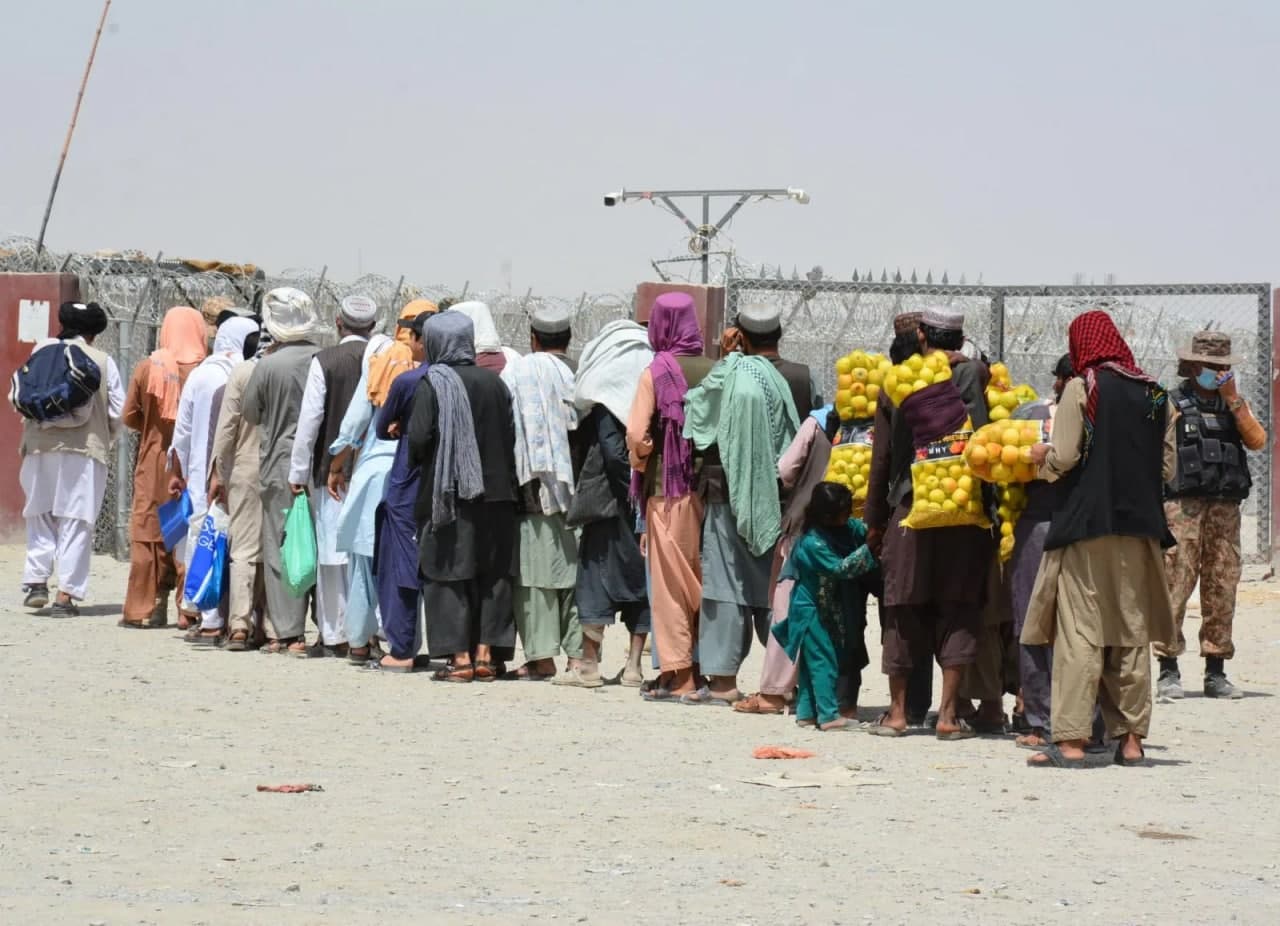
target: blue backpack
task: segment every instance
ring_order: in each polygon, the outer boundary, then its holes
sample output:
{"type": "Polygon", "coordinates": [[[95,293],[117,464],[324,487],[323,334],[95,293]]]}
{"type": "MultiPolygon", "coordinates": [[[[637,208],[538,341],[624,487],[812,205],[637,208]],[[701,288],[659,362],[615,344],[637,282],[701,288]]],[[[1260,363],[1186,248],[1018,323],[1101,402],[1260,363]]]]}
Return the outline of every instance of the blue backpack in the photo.
{"type": "Polygon", "coordinates": [[[102,375],[99,367],[79,345],[60,341],[37,349],[25,364],[14,373],[11,381],[10,400],[15,410],[25,418],[39,422],[52,421],[65,417],[92,400],[100,388],[102,375]]]}

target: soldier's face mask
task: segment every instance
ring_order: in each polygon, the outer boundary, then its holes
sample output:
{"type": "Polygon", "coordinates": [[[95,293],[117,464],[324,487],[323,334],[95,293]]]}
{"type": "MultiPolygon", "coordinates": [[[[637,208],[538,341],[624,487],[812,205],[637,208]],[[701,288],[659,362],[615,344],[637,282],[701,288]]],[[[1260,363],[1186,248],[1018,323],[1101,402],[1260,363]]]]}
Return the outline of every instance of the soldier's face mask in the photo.
{"type": "Polygon", "coordinates": [[[1202,388],[1208,390],[1216,389],[1218,386],[1218,379],[1219,375],[1218,371],[1208,368],[1202,368],[1197,375],[1196,380],[1197,384],[1202,388]]]}

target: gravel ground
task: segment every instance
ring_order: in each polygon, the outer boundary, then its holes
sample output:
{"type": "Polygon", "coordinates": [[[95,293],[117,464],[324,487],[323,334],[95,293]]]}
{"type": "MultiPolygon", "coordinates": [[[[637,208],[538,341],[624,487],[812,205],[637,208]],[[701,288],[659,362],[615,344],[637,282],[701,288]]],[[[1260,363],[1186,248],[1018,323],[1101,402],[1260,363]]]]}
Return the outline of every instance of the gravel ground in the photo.
{"type": "MultiPolygon", "coordinates": [[[[1026,754],[1004,738],[945,744],[922,734],[898,740],[800,731],[786,718],[739,716],[725,709],[642,704],[633,689],[587,692],[516,682],[462,686],[360,671],[339,660],[312,661],[194,649],[172,629],[135,634],[115,628],[128,567],[103,558],[94,562],[94,599],[80,619],[57,620],[25,613],[18,589],[22,549],[0,548],[11,582],[2,595],[4,682],[0,761],[0,922],[18,924],[511,922],[680,923],[1044,923],[1083,919],[1109,923],[1280,922],[1280,739],[1271,731],[1280,647],[1280,590],[1274,582],[1243,587],[1233,677],[1250,695],[1230,704],[1195,697],[1156,708],[1148,768],[1062,772],[1025,769],[1026,754]],[[764,744],[805,747],[818,755],[805,761],[755,761],[751,749],[764,744]],[[742,781],[786,772],[822,785],[785,791],[742,781]],[[324,793],[258,794],[258,784],[317,783],[324,793]]],[[[871,670],[862,700],[867,717],[888,700],[883,678],[871,670]]],[[[620,665],[622,637],[610,633],[606,669],[620,665]]],[[[759,676],[758,648],[743,671],[744,688],[759,676]]],[[[1183,673],[1192,689],[1199,666],[1188,660],[1183,673]]]]}

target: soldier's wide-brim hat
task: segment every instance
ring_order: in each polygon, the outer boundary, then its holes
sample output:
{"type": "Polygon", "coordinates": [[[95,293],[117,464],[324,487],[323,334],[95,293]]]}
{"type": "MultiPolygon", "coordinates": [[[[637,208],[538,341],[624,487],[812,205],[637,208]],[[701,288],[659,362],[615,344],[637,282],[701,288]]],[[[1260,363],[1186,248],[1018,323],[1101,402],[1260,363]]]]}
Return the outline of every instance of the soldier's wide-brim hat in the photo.
{"type": "Polygon", "coordinates": [[[1214,366],[1230,367],[1242,363],[1242,357],[1233,353],[1230,335],[1216,331],[1204,331],[1194,336],[1189,347],[1177,349],[1177,357],[1183,363],[1199,363],[1214,366]]]}

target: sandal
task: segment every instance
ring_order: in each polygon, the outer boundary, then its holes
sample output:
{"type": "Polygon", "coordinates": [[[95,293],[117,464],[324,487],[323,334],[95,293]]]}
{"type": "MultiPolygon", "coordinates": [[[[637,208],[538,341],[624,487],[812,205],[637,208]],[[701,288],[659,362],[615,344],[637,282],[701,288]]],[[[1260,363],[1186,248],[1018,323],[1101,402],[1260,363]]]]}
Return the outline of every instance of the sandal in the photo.
{"type": "Polygon", "coordinates": [[[544,682],[555,678],[556,672],[546,673],[540,672],[532,668],[532,663],[526,663],[518,669],[503,676],[506,680],[516,680],[538,682],[544,682]]]}
{"type": "Polygon", "coordinates": [[[450,664],[436,671],[432,676],[432,681],[459,683],[469,683],[476,679],[475,667],[469,663],[463,666],[456,667],[450,664]]]}
{"type": "Polygon", "coordinates": [[[485,660],[477,660],[472,663],[474,680],[480,682],[492,682],[497,680],[498,675],[492,662],[485,660]]]}
{"type": "Polygon", "coordinates": [[[149,621],[133,621],[122,617],[117,623],[118,627],[126,629],[142,630],[155,629],[162,629],[165,625],[154,624],[149,621]]]}
{"type": "Polygon", "coordinates": [[[1036,733],[1034,731],[1018,736],[1015,740],[1015,745],[1019,748],[1037,751],[1041,751],[1052,745],[1050,741],[1041,733],[1036,733]]]}
{"type": "Polygon", "coordinates": [[[1091,763],[1088,755],[1078,758],[1070,758],[1064,755],[1057,744],[1052,744],[1036,755],[1028,758],[1026,762],[1027,766],[1033,768],[1047,768],[1082,769],[1097,764],[1096,761],[1091,763]]]}
{"type": "Polygon", "coordinates": [[[391,665],[383,663],[383,659],[388,657],[385,653],[383,656],[376,659],[371,657],[367,662],[363,664],[363,670],[368,671],[401,674],[409,674],[418,671],[418,666],[411,661],[409,665],[391,665]]]}
{"type": "Polygon", "coordinates": [[[979,719],[976,712],[964,721],[979,735],[1002,736],[1006,735],[1009,729],[1007,719],[1002,717],[1000,721],[988,721],[979,719]]]}
{"type": "Polygon", "coordinates": [[[894,738],[906,736],[908,733],[908,729],[900,729],[890,726],[885,723],[888,717],[888,712],[885,712],[873,723],[869,725],[865,728],[868,733],[875,736],[888,737],[894,738]]]}
{"type": "Polygon", "coordinates": [[[224,647],[224,649],[230,652],[244,652],[250,650],[251,646],[248,632],[243,630],[237,630],[232,632],[227,638],[224,647]]]}
{"type": "Polygon", "coordinates": [[[270,639],[260,648],[262,653],[270,655],[285,654],[291,651],[291,647],[298,642],[298,638],[292,638],[270,639]]]}
{"type": "Polygon", "coordinates": [[[1126,767],[1145,767],[1147,763],[1144,749],[1140,746],[1141,755],[1136,759],[1131,759],[1124,756],[1122,744],[1117,744],[1116,750],[1114,756],[1114,764],[1126,767]]]}
{"type": "Polygon", "coordinates": [[[947,732],[936,732],[936,738],[941,741],[958,741],[977,737],[979,735],[977,730],[965,719],[956,718],[957,729],[947,732]]]}
{"type": "Polygon", "coordinates": [[[734,703],[733,710],[740,713],[758,715],[781,715],[785,713],[785,706],[777,707],[765,701],[760,693],[755,693],[734,703]]]}

